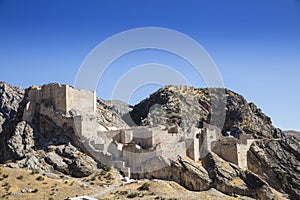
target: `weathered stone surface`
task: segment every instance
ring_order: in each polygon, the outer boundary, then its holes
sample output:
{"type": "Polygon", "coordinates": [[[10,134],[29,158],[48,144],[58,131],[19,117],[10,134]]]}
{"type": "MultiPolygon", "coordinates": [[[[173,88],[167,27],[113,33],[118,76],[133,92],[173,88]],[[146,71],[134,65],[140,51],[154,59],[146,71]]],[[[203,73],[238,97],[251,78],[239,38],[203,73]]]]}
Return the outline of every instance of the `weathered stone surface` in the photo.
{"type": "Polygon", "coordinates": [[[109,104],[107,105],[106,103],[110,101],[104,101],[100,99],[98,99],[97,102],[97,119],[98,123],[102,126],[102,131],[110,130],[114,130],[122,128],[128,128],[128,125],[124,122],[122,118],[123,108],[122,106],[111,105],[109,104]],[[119,109],[119,111],[117,110],[115,109],[119,109]]]}
{"type": "Polygon", "coordinates": [[[130,112],[132,110],[132,106],[126,103],[119,100],[107,100],[97,99],[97,103],[100,105],[105,105],[111,110],[117,114],[121,117],[126,114],[130,112]]]}
{"type": "Polygon", "coordinates": [[[268,140],[255,142],[251,147],[248,153],[248,166],[250,170],[260,175],[273,187],[279,191],[284,192],[289,194],[291,199],[299,199],[300,197],[300,137],[294,136],[289,137],[276,140],[268,140]]]}
{"type": "MultiPolygon", "coordinates": [[[[291,137],[286,139],[259,142],[251,147],[248,161],[250,169],[261,176],[259,176],[249,171],[245,171],[223,160],[214,154],[209,154],[199,163],[194,162],[181,158],[174,160],[154,160],[147,163],[150,169],[153,165],[166,164],[161,169],[134,175],[138,178],[154,178],[172,180],[191,190],[199,191],[214,188],[227,194],[249,196],[261,199],[276,199],[271,186],[282,192],[290,193],[291,198],[299,198],[299,173],[300,169],[299,162],[299,139],[291,137]]],[[[2,102],[0,116],[4,122],[5,131],[1,132],[0,149],[0,164],[10,160],[14,161],[5,165],[12,167],[20,167],[30,169],[37,169],[42,172],[59,172],[76,177],[88,176],[97,170],[97,163],[88,155],[83,143],[88,142],[78,138],[68,120],[60,122],[51,118],[56,115],[62,118],[74,117],[73,109],[67,113],[53,112],[50,117],[37,112],[41,107],[37,101],[37,108],[30,123],[21,118],[26,105],[22,101],[24,92],[11,86],[4,85],[0,98],[2,102]]],[[[209,94],[208,89],[198,89],[186,87],[169,86],[159,90],[134,108],[130,113],[135,124],[152,126],[163,125],[187,128],[193,125],[200,126],[201,122],[210,122],[212,115],[217,113],[211,113],[211,108],[217,106],[212,104],[212,99],[217,97],[219,89],[215,89],[215,96],[209,94]]],[[[252,103],[248,104],[243,97],[229,90],[225,90],[225,97],[227,101],[225,123],[222,127],[224,136],[229,130],[235,138],[242,134],[251,134],[257,138],[282,138],[282,131],[273,127],[270,117],[265,115],[252,103]]],[[[111,130],[129,127],[121,118],[126,119],[127,108],[98,101],[97,108],[97,120],[103,130],[111,130]]]]}
{"type": "MultiPolygon", "coordinates": [[[[130,113],[131,119],[138,125],[167,125],[165,124],[172,125],[176,124],[184,128],[191,125],[199,126],[203,121],[210,122],[212,113],[211,114],[212,107],[211,100],[215,98],[225,98],[227,102],[226,107],[226,111],[222,110],[226,113],[225,123],[214,122],[221,128],[224,136],[229,130],[233,136],[237,137],[241,134],[251,134],[257,137],[265,137],[269,138],[276,137],[280,137],[283,135],[281,131],[273,126],[270,118],[263,113],[260,109],[256,107],[254,103],[248,103],[242,96],[227,89],[215,89],[211,91],[209,89],[175,86],[167,86],[160,89],[149,97],[133,107],[133,109],[130,113]]],[[[216,109],[217,113],[222,111],[220,107],[220,110],[216,109]]]]}
{"type": "MultiPolygon", "coordinates": [[[[177,160],[163,161],[165,162],[162,168],[153,171],[149,170],[147,172],[140,174],[133,174],[133,177],[140,179],[146,178],[151,179],[155,178],[156,179],[160,179],[174,181],[181,185],[190,190],[197,191],[207,190],[211,188],[212,181],[208,175],[207,171],[200,165],[196,165],[186,160],[179,157],[177,160]]],[[[152,165],[157,164],[157,161],[153,160],[153,163],[148,163],[150,170],[152,165]]]]}
{"type": "Polygon", "coordinates": [[[68,166],[64,161],[64,159],[54,152],[50,152],[46,153],[44,158],[46,162],[47,163],[52,166],[53,166],[54,169],[67,174],[68,172],[68,166]]]}
{"type": "Polygon", "coordinates": [[[24,89],[20,87],[15,87],[5,83],[1,82],[0,83],[0,133],[3,131],[9,122],[11,120],[15,118],[19,105],[19,104],[22,100],[24,95],[24,89]]]}
{"type": "Polygon", "coordinates": [[[83,156],[79,157],[74,160],[72,160],[72,162],[69,166],[69,172],[71,176],[76,177],[82,177],[87,176],[91,174],[97,170],[97,164],[91,157],[87,156],[83,156]]]}
{"type": "Polygon", "coordinates": [[[275,199],[275,193],[274,195],[272,189],[267,182],[263,181],[260,177],[249,171],[244,171],[232,164],[223,160],[214,153],[209,153],[202,161],[204,168],[207,170],[210,177],[213,181],[212,186],[223,193],[232,195],[237,194],[244,196],[249,196],[254,198],[263,199],[275,199]]]}

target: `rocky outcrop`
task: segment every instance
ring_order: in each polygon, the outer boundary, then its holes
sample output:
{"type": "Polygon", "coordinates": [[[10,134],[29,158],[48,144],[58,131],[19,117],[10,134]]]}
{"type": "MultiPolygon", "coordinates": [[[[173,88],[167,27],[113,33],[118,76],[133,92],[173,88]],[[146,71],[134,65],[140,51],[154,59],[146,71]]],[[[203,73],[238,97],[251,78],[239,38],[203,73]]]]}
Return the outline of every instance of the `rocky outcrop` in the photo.
{"type": "Polygon", "coordinates": [[[103,131],[108,130],[114,130],[122,128],[128,128],[128,127],[127,123],[123,121],[122,117],[122,113],[125,112],[122,106],[119,106],[109,103],[109,101],[105,101],[101,99],[97,99],[97,114],[98,122],[101,126],[103,131]]]}
{"type": "Polygon", "coordinates": [[[5,83],[1,82],[0,83],[0,133],[5,129],[10,120],[14,119],[16,115],[19,105],[19,104],[22,100],[24,95],[24,89],[20,87],[15,87],[5,83]]]}
{"type": "Polygon", "coordinates": [[[214,188],[223,193],[233,196],[237,195],[242,196],[246,196],[258,199],[277,199],[277,194],[274,193],[275,190],[269,186],[269,184],[257,175],[247,170],[242,170],[235,165],[225,161],[213,153],[209,153],[202,161],[200,164],[180,157],[174,160],[165,161],[168,165],[160,169],[138,174],[133,174],[133,178],[144,179],[142,178],[153,179],[160,179],[174,181],[183,186],[189,190],[198,191],[208,190],[214,188]]]}
{"type": "Polygon", "coordinates": [[[271,187],[262,179],[257,175],[251,172],[252,171],[243,170],[239,168],[235,165],[225,161],[219,157],[215,154],[209,153],[202,161],[204,168],[207,170],[210,177],[213,181],[212,186],[218,190],[224,193],[232,195],[236,194],[244,196],[249,196],[258,199],[276,199],[276,195],[273,192],[271,187]]]}
{"type": "Polygon", "coordinates": [[[264,140],[255,142],[251,147],[248,153],[248,164],[249,170],[260,175],[273,187],[282,192],[285,192],[289,194],[291,199],[300,199],[300,137],[298,136],[290,136],[290,137],[274,140],[264,140]]]}
{"type": "Polygon", "coordinates": [[[16,122],[11,122],[3,133],[4,139],[0,141],[0,162],[4,163],[8,166],[16,168],[25,168],[33,170],[37,170],[43,173],[49,173],[56,170],[64,174],[76,177],[82,177],[90,175],[97,170],[97,164],[93,159],[93,158],[82,152],[80,148],[74,146],[73,144],[79,143],[74,136],[70,135],[48,121],[43,121],[43,127],[48,131],[48,134],[42,134],[38,128],[34,124],[32,125],[25,121],[16,122]]]}
{"type": "Polygon", "coordinates": [[[222,108],[214,109],[221,113],[226,113],[225,122],[216,124],[221,128],[224,135],[226,135],[229,131],[231,135],[237,137],[241,134],[251,134],[257,138],[263,138],[282,137],[282,132],[273,126],[270,118],[263,113],[254,103],[248,103],[242,96],[227,89],[205,89],[177,86],[167,86],[160,89],[149,97],[133,107],[133,109],[130,113],[130,116],[134,123],[138,125],[148,125],[152,126],[159,125],[164,125],[168,124],[170,126],[176,124],[183,128],[189,127],[191,125],[201,126],[201,121],[210,122],[212,115],[216,115],[219,113],[211,113],[212,106],[217,106],[211,103],[214,98],[225,98],[226,104],[222,112],[222,108]]]}
{"type": "Polygon", "coordinates": [[[101,106],[101,104],[105,104],[108,108],[117,114],[122,117],[124,115],[128,113],[132,110],[133,107],[130,105],[126,103],[119,100],[106,100],[98,99],[97,101],[101,106]]]}
{"type": "MultiPolygon", "coordinates": [[[[211,123],[220,126],[224,135],[230,134],[238,138],[240,134],[251,134],[256,138],[263,139],[253,144],[248,154],[248,166],[250,170],[243,170],[211,153],[204,157],[201,162],[195,162],[180,157],[174,160],[161,160],[165,166],[157,170],[133,175],[134,178],[155,178],[175,181],[190,190],[199,191],[214,188],[226,194],[248,196],[259,199],[277,199],[273,187],[278,191],[288,193],[292,199],[300,198],[299,190],[300,186],[299,174],[300,170],[299,161],[300,157],[299,138],[295,136],[284,138],[281,130],[275,128],[272,124],[271,119],[252,103],[248,103],[242,96],[225,89],[211,89],[214,93],[210,93],[209,89],[200,89],[188,87],[168,86],[159,90],[133,108],[119,102],[109,103],[98,99],[97,110],[97,116],[95,117],[103,130],[109,130],[129,128],[123,119],[127,120],[132,119],[133,121],[126,121],[128,124],[150,126],[166,125],[170,127],[179,127],[187,130],[192,125],[201,126],[202,122],[211,122],[212,116],[224,113],[225,122],[214,121],[211,123]],[[226,107],[215,105],[213,99],[219,98],[220,94],[227,102],[226,107]]],[[[38,170],[44,173],[61,173],[77,177],[87,176],[97,171],[97,164],[85,147],[83,139],[78,136],[70,125],[74,120],[69,123],[68,119],[72,119],[76,113],[72,110],[66,113],[52,112],[51,104],[47,107],[53,115],[47,116],[35,111],[29,123],[22,118],[26,103],[26,95],[22,89],[3,84],[0,85],[1,97],[0,122],[3,128],[0,143],[0,162],[8,166],[38,170]],[[50,117],[55,115],[60,116],[55,121],[50,117]]],[[[42,102],[36,102],[37,110],[41,109],[42,102]]],[[[151,168],[157,161],[147,163],[151,168]]]]}
{"type": "MultiPolygon", "coordinates": [[[[0,163],[5,163],[12,167],[18,167],[38,170],[42,172],[47,172],[58,171],[62,173],[76,177],[88,176],[97,170],[97,164],[92,157],[83,152],[87,152],[82,143],[71,128],[67,126],[59,126],[48,116],[43,115],[39,113],[35,113],[32,122],[30,123],[22,119],[26,103],[27,103],[25,90],[19,87],[14,87],[4,83],[0,83],[0,92],[1,108],[0,113],[1,125],[6,129],[1,133],[0,147],[0,163]]],[[[105,105],[97,103],[97,121],[104,130],[109,130],[129,127],[126,123],[114,112],[105,105]]],[[[67,117],[60,113],[56,113],[56,115],[61,115],[61,118],[67,117]]]]}
{"type": "MultiPolygon", "coordinates": [[[[170,160],[166,161],[162,159],[165,163],[161,169],[153,170],[148,170],[148,172],[136,174],[132,174],[133,178],[140,179],[145,179],[143,178],[152,179],[160,179],[174,181],[181,185],[190,190],[196,191],[200,191],[207,190],[212,187],[211,186],[212,181],[208,175],[207,171],[200,165],[194,165],[190,162],[186,160],[179,157],[178,159],[174,160],[170,160]]],[[[153,161],[149,163],[149,168],[151,165],[155,165],[157,161],[153,161]]]]}
{"type": "Polygon", "coordinates": [[[299,131],[291,130],[284,130],[283,133],[287,136],[293,135],[298,136],[300,136],[300,132],[299,131]]]}

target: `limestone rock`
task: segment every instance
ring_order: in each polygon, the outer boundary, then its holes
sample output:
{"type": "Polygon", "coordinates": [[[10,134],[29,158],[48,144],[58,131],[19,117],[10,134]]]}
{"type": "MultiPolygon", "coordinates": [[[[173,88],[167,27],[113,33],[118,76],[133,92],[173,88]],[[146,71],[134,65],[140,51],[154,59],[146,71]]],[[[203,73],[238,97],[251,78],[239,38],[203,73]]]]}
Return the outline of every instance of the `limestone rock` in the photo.
{"type": "MultiPolygon", "coordinates": [[[[160,179],[174,181],[188,189],[194,191],[198,191],[207,190],[211,188],[212,181],[209,176],[206,170],[200,165],[195,165],[188,161],[179,157],[178,159],[166,162],[163,168],[152,171],[150,169],[148,172],[140,174],[134,174],[133,177],[140,179],[146,178],[151,179],[155,178],[156,179],[160,179]]],[[[150,167],[154,163],[149,163],[150,167]]]]}
{"type": "Polygon", "coordinates": [[[83,157],[79,157],[71,161],[73,162],[69,165],[69,171],[71,176],[76,177],[83,177],[88,176],[97,170],[97,164],[91,157],[87,156],[81,156],[83,157]]]}
{"type": "Polygon", "coordinates": [[[14,156],[14,159],[19,159],[23,158],[27,154],[33,150],[32,147],[34,147],[35,144],[33,136],[33,128],[25,121],[21,121],[16,125],[15,130],[11,138],[7,141],[8,145],[8,147],[11,151],[14,156]]]}
{"type": "Polygon", "coordinates": [[[221,128],[224,136],[229,130],[233,136],[237,137],[241,134],[251,134],[256,137],[269,138],[275,137],[276,138],[284,136],[280,129],[276,129],[272,124],[271,119],[267,116],[253,103],[248,103],[242,96],[227,89],[206,89],[177,86],[167,86],[160,89],[149,97],[133,107],[133,109],[130,113],[130,117],[136,125],[148,125],[152,126],[159,125],[172,125],[176,124],[183,128],[186,128],[192,125],[200,126],[202,121],[210,122],[212,115],[218,115],[218,113],[211,113],[212,107],[216,108],[216,112],[222,113],[222,109],[217,107],[219,105],[212,105],[212,100],[215,98],[224,98],[227,102],[224,112],[226,114],[224,123],[216,121],[215,124],[221,128]]]}
{"type": "Polygon", "coordinates": [[[22,100],[24,95],[24,89],[20,87],[15,87],[5,83],[1,82],[0,83],[0,133],[4,130],[10,120],[14,119],[16,115],[19,105],[19,104],[22,100]]]}
{"type": "Polygon", "coordinates": [[[121,117],[124,115],[128,113],[132,110],[132,106],[126,103],[119,100],[106,100],[98,99],[97,101],[100,105],[103,104],[104,104],[109,107],[108,108],[117,114],[121,117]]]}
{"type": "Polygon", "coordinates": [[[68,166],[64,161],[64,159],[54,152],[48,152],[47,154],[46,152],[45,158],[44,158],[47,163],[52,166],[53,166],[54,169],[66,174],[68,173],[68,169],[67,171],[68,166]]]}
{"type": "Polygon", "coordinates": [[[122,112],[124,111],[117,111],[116,113],[116,109],[113,106],[113,105],[110,106],[106,104],[103,100],[98,99],[97,104],[97,116],[98,122],[103,128],[102,132],[103,131],[108,130],[114,130],[122,128],[128,128],[128,125],[123,120],[121,117],[122,117],[122,112]]]}
{"type": "Polygon", "coordinates": [[[249,171],[244,171],[236,166],[230,163],[225,161],[213,153],[209,153],[202,161],[204,167],[208,172],[209,175],[213,182],[212,186],[218,190],[226,194],[232,195],[236,194],[244,196],[249,196],[254,198],[263,199],[275,199],[275,195],[272,190],[268,183],[263,180],[255,174],[249,171]]]}
{"type": "Polygon", "coordinates": [[[291,199],[299,199],[300,197],[300,136],[291,136],[290,137],[274,140],[268,140],[255,142],[251,147],[248,153],[248,166],[250,170],[260,175],[273,187],[279,191],[288,193],[291,199]]]}

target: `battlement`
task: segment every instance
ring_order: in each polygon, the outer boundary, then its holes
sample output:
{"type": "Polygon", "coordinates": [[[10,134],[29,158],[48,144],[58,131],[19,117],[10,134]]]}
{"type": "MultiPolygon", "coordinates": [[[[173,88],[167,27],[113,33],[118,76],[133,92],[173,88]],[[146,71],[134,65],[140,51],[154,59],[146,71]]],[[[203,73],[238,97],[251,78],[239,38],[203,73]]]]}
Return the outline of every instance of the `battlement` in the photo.
{"type": "Polygon", "coordinates": [[[95,92],[91,92],[85,89],[79,90],[67,85],[55,84],[48,84],[41,86],[33,86],[28,89],[27,98],[29,102],[36,103],[41,103],[46,106],[53,107],[54,110],[67,114],[70,110],[75,109],[79,111],[86,112],[96,112],[96,96],[95,92]]]}

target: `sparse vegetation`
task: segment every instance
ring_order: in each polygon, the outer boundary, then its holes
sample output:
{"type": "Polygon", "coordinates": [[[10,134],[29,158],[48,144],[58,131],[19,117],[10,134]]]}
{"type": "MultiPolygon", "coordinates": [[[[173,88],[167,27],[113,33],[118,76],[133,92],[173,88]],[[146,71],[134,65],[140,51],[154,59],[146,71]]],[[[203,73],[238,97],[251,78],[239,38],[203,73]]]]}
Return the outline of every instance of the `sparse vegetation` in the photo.
{"type": "Polygon", "coordinates": [[[44,179],[44,177],[42,176],[38,176],[36,179],[36,180],[41,181],[45,180],[44,179]]]}
{"type": "Polygon", "coordinates": [[[39,170],[37,169],[32,169],[31,174],[31,175],[38,174],[39,174],[39,170]]]}
{"type": "Polygon", "coordinates": [[[111,170],[111,166],[107,165],[102,165],[101,167],[104,171],[109,172],[111,170]]]}
{"type": "Polygon", "coordinates": [[[281,171],[277,171],[277,176],[280,181],[283,185],[286,185],[288,183],[286,173],[285,173],[281,171]]]}
{"type": "Polygon", "coordinates": [[[137,192],[134,192],[129,194],[128,193],[127,198],[134,198],[139,196],[141,194],[137,192]]]}
{"type": "Polygon", "coordinates": [[[7,174],[3,174],[2,177],[4,179],[9,177],[9,175],[7,174]]]}
{"type": "Polygon", "coordinates": [[[18,176],[16,178],[20,180],[24,179],[23,178],[23,175],[18,176]]]}
{"type": "Polygon", "coordinates": [[[37,193],[38,191],[38,189],[36,188],[31,192],[33,193],[37,193]]]}
{"type": "Polygon", "coordinates": [[[147,190],[147,192],[150,188],[150,184],[148,183],[143,183],[138,189],[139,191],[143,191],[147,190]]]}

